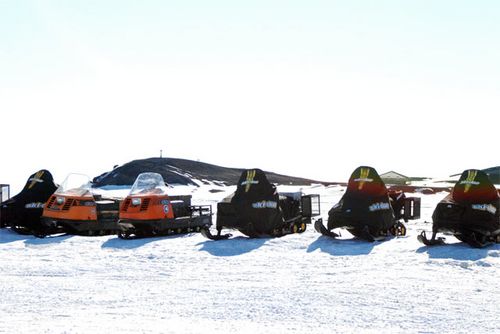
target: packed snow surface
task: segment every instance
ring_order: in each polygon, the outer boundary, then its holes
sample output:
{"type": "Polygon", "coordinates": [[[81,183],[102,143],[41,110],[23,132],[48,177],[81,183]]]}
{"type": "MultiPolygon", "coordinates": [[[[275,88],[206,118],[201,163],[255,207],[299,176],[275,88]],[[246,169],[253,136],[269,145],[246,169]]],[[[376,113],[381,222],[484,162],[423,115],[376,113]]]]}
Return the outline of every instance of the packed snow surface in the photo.
{"type": "MultiPolygon", "coordinates": [[[[39,239],[29,236],[20,236],[7,229],[0,230],[0,332],[7,333],[310,333],[360,332],[431,333],[451,332],[500,333],[499,309],[500,246],[496,245],[483,249],[474,249],[460,243],[453,237],[446,237],[449,245],[430,248],[418,243],[417,236],[422,229],[429,230],[432,212],[436,204],[446,194],[422,195],[422,219],[407,223],[408,236],[372,243],[353,239],[345,230],[340,241],[319,235],[311,225],[306,232],[274,239],[249,239],[236,232],[231,240],[213,241],[205,239],[199,234],[123,241],[115,236],[91,237],[67,236],[39,239]]],[[[194,204],[212,204],[215,210],[217,202],[233,191],[234,187],[221,188],[212,193],[213,186],[171,188],[174,193],[192,193],[194,204]]],[[[346,189],[342,187],[311,186],[303,188],[304,193],[320,193],[323,218],[346,189]]],[[[119,188],[102,192],[123,196],[128,191],[119,188]]],[[[281,192],[298,188],[280,187],[281,192]]]]}

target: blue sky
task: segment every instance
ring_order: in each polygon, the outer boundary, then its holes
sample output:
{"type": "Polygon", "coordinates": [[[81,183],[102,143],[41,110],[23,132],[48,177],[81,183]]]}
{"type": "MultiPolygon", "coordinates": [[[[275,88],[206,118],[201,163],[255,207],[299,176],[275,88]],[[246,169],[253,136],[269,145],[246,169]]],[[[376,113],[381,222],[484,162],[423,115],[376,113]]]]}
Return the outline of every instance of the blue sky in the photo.
{"type": "Polygon", "coordinates": [[[446,175],[468,168],[482,168],[500,164],[496,158],[500,99],[500,22],[500,5],[495,1],[209,1],[0,1],[0,97],[1,123],[8,145],[2,145],[3,164],[0,168],[0,181],[21,186],[27,176],[38,168],[50,168],[59,182],[70,172],[83,172],[93,176],[132,159],[158,155],[160,148],[169,156],[189,158],[233,167],[257,167],[282,173],[326,180],[344,180],[360,164],[372,165],[381,172],[393,169],[408,175],[446,175]]]}

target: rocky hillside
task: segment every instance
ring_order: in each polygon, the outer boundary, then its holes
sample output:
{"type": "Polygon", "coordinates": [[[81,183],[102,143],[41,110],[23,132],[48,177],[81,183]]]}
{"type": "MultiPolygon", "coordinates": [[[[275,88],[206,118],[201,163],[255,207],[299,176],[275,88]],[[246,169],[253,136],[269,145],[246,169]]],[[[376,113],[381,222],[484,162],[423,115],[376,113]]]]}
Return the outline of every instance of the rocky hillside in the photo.
{"type": "MultiPolygon", "coordinates": [[[[244,169],[234,168],[228,168],[201,162],[184,159],[170,158],[151,158],[147,159],[135,160],[118,167],[93,179],[95,186],[99,187],[107,185],[132,185],[139,174],[143,172],[155,172],[161,174],[167,184],[196,185],[203,183],[212,183],[224,185],[235,185],[244,169]]],[[[268,178],[272,183],[297,185],[307,185],[321,182],[307,179],[282,175],[270,172],[266,172],[268,178]]]]}

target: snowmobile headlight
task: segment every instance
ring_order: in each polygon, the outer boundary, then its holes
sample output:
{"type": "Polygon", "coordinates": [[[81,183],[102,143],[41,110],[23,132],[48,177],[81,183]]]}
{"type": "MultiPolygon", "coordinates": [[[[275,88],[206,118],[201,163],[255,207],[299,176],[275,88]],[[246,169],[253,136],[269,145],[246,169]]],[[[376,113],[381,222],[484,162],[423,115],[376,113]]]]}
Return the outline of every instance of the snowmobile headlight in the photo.
{"type": "Polygon", "coordinates": [[[133,198],[132,200],[132,204],[133,206],[137,206],[141,205],[141,199],[139,198],[133,198]]]}
{"type": "Polygon", "coordinates": [[[57,197],[56,199],[56,203],[59,205],[62,205],[63,204],[65,200],[64,197],[57,197]]]}

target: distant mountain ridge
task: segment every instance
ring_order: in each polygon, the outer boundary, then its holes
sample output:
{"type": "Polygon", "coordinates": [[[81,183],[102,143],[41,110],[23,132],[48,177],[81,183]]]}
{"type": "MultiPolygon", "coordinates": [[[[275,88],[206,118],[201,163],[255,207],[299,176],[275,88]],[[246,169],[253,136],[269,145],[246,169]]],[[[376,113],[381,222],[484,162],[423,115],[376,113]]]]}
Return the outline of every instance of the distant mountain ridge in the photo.
{"type": "MultiPolygon", "coordinates": [[[[235,185],[244,169],[238,168],[229,168],[187,159],[169,158],[149,158],[147,159],[134,160],[96,177],[93,179],[94,186],[100,187],[108,185],[132,185],[139,174],[145,172],[155,172],[161,174],[167,184],[171,184],[190,185],[199,186],[200,184],[235,185]]],[[[283,175],[270,172],[266,172],[269,182],[286,185],[309,185],[313,183],[325,183],[319,181],[303,178],[283,175]]]]}

